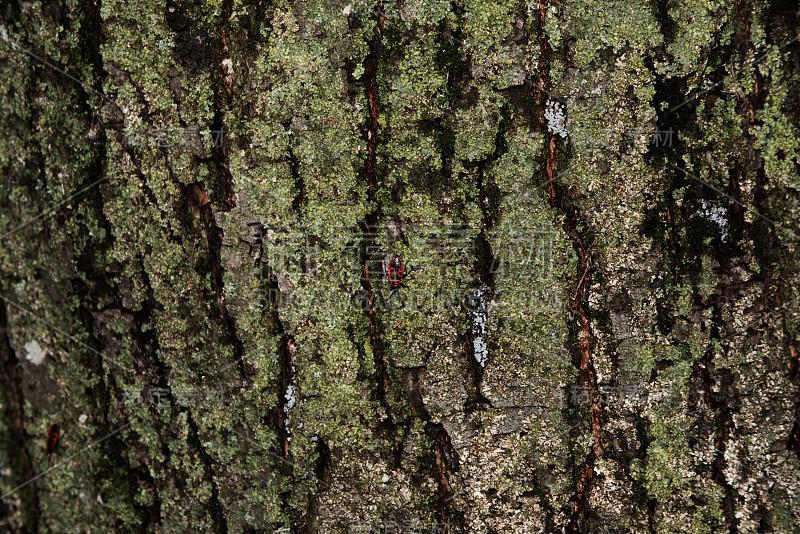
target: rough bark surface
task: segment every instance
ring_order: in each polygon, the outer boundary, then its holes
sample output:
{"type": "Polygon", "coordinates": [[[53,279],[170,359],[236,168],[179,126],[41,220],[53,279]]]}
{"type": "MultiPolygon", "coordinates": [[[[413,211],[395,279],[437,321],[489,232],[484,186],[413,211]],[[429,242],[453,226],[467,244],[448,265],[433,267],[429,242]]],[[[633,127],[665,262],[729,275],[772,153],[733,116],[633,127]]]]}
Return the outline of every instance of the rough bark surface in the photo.
{"type": "Polygon", "coordinates": [[[800,14],[794,1],[511,1],[497,0],[251,1],[8,1],[0,13],[0,532],[268,532],[301,533],[444,532],[465,533],[672,532],[791,533],[800,530],[800,217],[800,14]],[[394,254],[403,258],[406,273],[399,291],[391,291],[385,269],[394,254]],[[47,451],[48,428],[61,428],[55,450],[47,451]]]}

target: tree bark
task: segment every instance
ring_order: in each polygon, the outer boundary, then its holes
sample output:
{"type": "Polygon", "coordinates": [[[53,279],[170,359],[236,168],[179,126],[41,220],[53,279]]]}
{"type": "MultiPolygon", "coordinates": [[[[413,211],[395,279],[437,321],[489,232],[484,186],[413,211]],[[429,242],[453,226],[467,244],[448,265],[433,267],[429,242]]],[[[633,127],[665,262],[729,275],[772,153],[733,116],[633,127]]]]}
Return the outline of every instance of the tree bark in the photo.
{"type": "Polygon", "coordinates": [[[796,532],[800,525],[799,311],[800,177],[800,13],[792,2],[644,2],[376,1],[371,2],[97,1],[87,2],[11,2],[0,9],[0,192],[0,530],[11,532],[270,532],[303,533],[410,532],[498,533],[515,532],[796,532]],[[386,268],[394,256],[403,259],[401,288],[391,288],[386,268]],[[53,451],[45,444],[52,424],[61,428],[53,451]]]}

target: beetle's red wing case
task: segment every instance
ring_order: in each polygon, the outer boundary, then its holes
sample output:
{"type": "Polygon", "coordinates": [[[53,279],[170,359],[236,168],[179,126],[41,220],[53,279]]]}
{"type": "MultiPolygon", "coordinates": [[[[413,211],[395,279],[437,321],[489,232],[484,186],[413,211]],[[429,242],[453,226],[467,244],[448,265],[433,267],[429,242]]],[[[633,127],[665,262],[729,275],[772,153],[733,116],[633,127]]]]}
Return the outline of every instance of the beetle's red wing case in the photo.
{"type": "Polygon", "coordinates": [[[48,430],[47,439],[46,443],[48,452],[51,453],[54,451],[58,441],[60,430],[59,424],[52,424],[48,430]]]}
{"type": "Polygon", "coordinates": [[[390,286],[395,289],[400,287],[402,280],[404,272],[404,268],[403,264],[402,259],[397,256],[394,256],[389,263],[387,270],[389,278],[390,286]]]}

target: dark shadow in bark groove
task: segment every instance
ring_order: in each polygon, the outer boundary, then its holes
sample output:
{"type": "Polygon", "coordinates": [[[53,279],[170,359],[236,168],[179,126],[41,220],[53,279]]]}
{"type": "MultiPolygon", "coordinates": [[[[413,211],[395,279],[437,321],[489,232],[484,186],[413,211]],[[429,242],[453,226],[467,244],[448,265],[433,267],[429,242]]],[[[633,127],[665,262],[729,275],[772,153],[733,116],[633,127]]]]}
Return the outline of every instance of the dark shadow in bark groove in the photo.
{"type": "MultiPolygon", "coordinates": [[[[594,463],[604,454],[603,423],[604,418],[598,398],[597,381],[592,355],[596,341],[592,332],[591,321],[592,314],[589,305],[589,289],[592,282],[594,269],[591,249],[593,237],[589,232],[580,233],[579,228],[588,228],[576,200],[572,199],[564,185],[556,183],[556,174],[563,149],[552,132],[546,134],[547,159],[545,164],[549,205],[565,215],[564,230],[571,241],[578,259],[575,283],[570,290],[571,295],[570,310],[575,314],[577,321],[569,324],[573,365],[580,371],[580,384],[593,401],[590,407],[590,425],[594,442],[582,465],[576,469],[577,480],[575,494],[565,506],[564,512],[570,519],[567,529],[569,533],[580,532],[593,521],[594,512],[589,513],[586,508],[594,481],[594,463]],[[571,504],[573,508],[571,514],[568,508],[571,504]]],[[[537,94],[543,114],[548,99],[550,82],[550,64],[552,53],[545,30],[547,2],[539,2],[537,37],[540,53],[538,86],[532,89],[537,94]]],[[[546,125],[543,116],[540,123],[546,125]]]]}
{"type": "MultiPolygon", "coordinates": [[[[736,398],[736,392],[727,391],[732,389],[733,380],[729,373],[719,372],[717,377],[712,376],[714,355],[715,351],[713,346],[709,346],[700,361],[693,366],[693,374],[701,378],[707,406],[713,415],[713,423],[715,434],[715,450],[714,459],[711,466],[711,478],[725,491],[722,505],[724,518],[729,532],[733,534],[738,532],[739,521],[734,515],[735,506],[738,495],[726,478],[724,472],[727,463],[725,457],[726,442],[732,426],[732,409],[728,404],[729,400],[736,398]],[[714,386],[718,383],[720,389],[719,393],[714,393],[714,386]]],[[[718,324],[721,320],[721,311],[719,305],[714,305],[713,310],[713,323],[710,334],[711,339],[719,339],[720,333],[718,324]]]]}
{"type": "MultiPolygon", "coordinates": [[[[0,446],[4,451],[4,456],[10,459],[9,467],[13,473],[9,480],[13,488],[35,477],[32,460],[26,446],[27,438],[23,424],[24,410],[24,399],[21,388],[21,380],[18,359],[9,342],[8,333],[8,322],[6,306],[3,301],[0,305],[0,375],[6,385],[0,393],[0,415],[7,430],[0,438],[0,446]]],[[[21,511],[25,528],[22,534],[38,532],[40,515],[38,494],[36,484],[30,484],[16,492],[20,501],[21,511]]],[[[0,518],[12,516],[6,504],[8,497],[0,501],[0,518]]]]}

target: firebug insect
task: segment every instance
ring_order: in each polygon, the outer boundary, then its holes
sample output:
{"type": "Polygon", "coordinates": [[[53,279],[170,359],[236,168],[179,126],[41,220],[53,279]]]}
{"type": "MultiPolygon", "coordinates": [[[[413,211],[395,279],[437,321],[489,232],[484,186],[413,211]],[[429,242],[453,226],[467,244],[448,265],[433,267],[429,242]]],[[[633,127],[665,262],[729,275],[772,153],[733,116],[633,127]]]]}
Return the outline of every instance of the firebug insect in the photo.
{"type": "MultiPolygon", "coordinates": [[[[387,272],[391,289],[391,294],[389,298],[385,300],[385,304],[388,304],[391,299],[397,294],[399,295],[398,291],[401,286],[403,278],[406,273],[403,261],[399,256],[394,255],[387,265],[387,272]]],[[[404,301],[401,295],[399,296],[400,304],[400,308],[404,307],[404,301]]]]}
{"type": "Polygon", "coordinates": [[[55,423],[50,426],[48,431],[46,443],[48,453],[52,453],[56,448],[59,436],[60,429],[59,424],[55,423]]]}
{"type": "Polygon", "coordinates": [[[404,272],[404,267],[402,259],[399,256],[395,255],[389,263],[387,269],[389,280],[392,291],[395,291],[399,289],[401,285],[404,272]]]}

